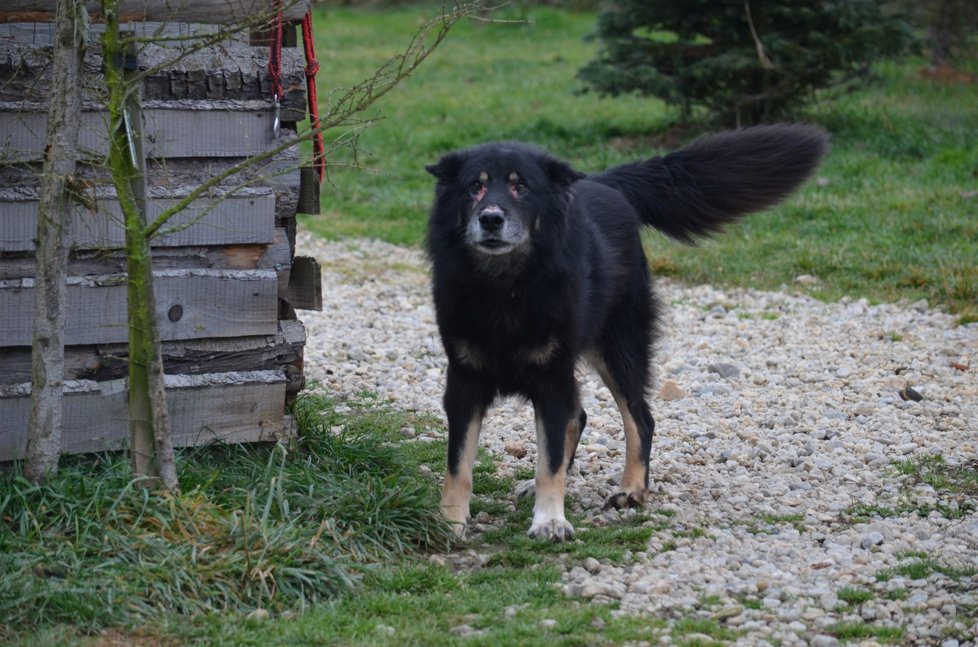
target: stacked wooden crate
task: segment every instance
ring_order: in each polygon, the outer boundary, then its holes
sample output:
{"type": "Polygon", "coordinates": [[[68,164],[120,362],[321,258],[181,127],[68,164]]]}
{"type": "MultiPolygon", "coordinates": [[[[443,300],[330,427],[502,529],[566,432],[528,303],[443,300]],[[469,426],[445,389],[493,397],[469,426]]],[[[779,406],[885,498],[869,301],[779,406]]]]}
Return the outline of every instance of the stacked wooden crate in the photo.
{"type": "MultiPolygon", "coordinates": [[[[175,218],[154,242],[155,289],[175,446],[276,439],[291,429],[285,403],[303,387],[304,328],[295,315],[295,307],[319,308],[319,269],[311,259],[294,258],[295,217],[300,188],[299,150],[293,146],[243,174],[229,179],[175,218]]],[[[281,109],[282,131],[273,132],[274,111],[268,69],[269,46],[252,45],[247,35],[178,58],[179,44],[147,45],[138,52],[137,63],[144,76],[140,89],[141,126],[147,173],[147,210],[149,219],[207,179],[247,157],[265,152],[294,136],[296,123],[305,119],[304,62],[292,26],[287,26],[282,71],[286,93],[281,109]]],[[[64,454],[124,448],[128,438],[126,403],[127,346],[124,235],[118,204],[104,167],[107,125],[97,28],[93,21],[92,44],[85,59],[84,104],[80,143],[85,159],[76,176],[85,198],[75,205],[70,220],[64,454]]],[[[0,216],[0,463],[24,455],[29,406],[34,259],[40,164],[45,134],[52,24],[15,22],[0,9],[0,216]]],[[[188,35],[215,28],[181,23],[179,14],[164,23],[128,23],[126,27],[141,34],[188,35]]],[[[305,9],[292,5],[292,18],[305,9]]]]}

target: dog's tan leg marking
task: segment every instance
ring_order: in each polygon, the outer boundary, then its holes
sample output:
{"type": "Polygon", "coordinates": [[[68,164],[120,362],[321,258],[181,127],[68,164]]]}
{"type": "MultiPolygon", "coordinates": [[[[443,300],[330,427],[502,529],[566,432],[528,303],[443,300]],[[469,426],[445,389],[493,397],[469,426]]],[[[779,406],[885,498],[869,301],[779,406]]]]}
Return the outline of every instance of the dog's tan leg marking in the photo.
{"type": "Polygon", "coordinates": [[[565,444],[563,470],[566,473],[569,468],[575,453],[582,433],[582,429],[577,416],[568,425],[565,440],[565,444]]]}
{"type": "MultiPolygon", "coordinates": [[[[565,474],[569,469],[570,463],[577,448],[582,430],[577,418],[568,425],[565,440],[565,449],[563,467],[565,474]]],[[[534,496],[536,487],[536,483],[535,479],[518,482],[515,488],[515,494],[519,497],[530,496],[534,496]]]]}
{"type": "Polygon", "coordinates": [[[610,375],[604,362],[597,355],[588,358],[613,396],[622,418],[626,444],[626,455],[620,491],[611,496],[604,506],[605,510],[614,508],[633,507],[645,507],[647,500],[647,467],[642,456],[642,444],[637,424],[629,409],[628,404],[610,375]]]}
{"type": "MultiPolygon", "coordinates": [[[[547,436],[542,419],[538,416],[536,420],[538,455],[536,468],[534,514],[528,534],[532,538],[538,538],[558,542],[573,538],[574,528],[566,519],[564,511],[564,501],[566,469],[569,459],[565,452],[562,464],[556,469],[552,469],[548,461],[547,436]]],[[[575,419],[568,427],[567,436],[571,434],[570,425],[578,426],[575,419]]]]}
{"type": "Polygon", "coordinates": [[[473,486],[472,475],[482,423],[482,417],[481,412],[475,415],[467,427],[462,456],[459,462],[457,474],[453,475],[447,470],[440,505],[443,515],[453,524],[456,537],[461,537],[464,533],[466,523],[469,517],[471,495],[473,486]]]}
{"type": "Polygon", "coordinates": [[[637,423],[624,402],[616,396],[616,400],[622,417],[626,443],[626,451],[625,464],[620,488],[625,497],[624,504],[635,507],[644,507],[647,499],[647,469],[642,457],[642,445],[638,430],[637,423]]]}

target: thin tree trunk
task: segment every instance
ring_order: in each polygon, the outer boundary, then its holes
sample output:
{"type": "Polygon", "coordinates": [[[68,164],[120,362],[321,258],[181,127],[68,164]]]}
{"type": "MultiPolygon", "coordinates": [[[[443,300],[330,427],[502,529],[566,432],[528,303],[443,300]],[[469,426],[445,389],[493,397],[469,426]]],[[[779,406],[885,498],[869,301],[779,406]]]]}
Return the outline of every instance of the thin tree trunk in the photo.
{"type": "Polygon", "coordinates": [[[64,364],[64,335],[67,301],[66,275],[67,269],[67,249],[65,243],[65,230],[70,226],[71,186],[76,166],[81,103],[80,85],[87,34],[87,17],[81,0],[58,0],[56,14],[56,34],[52,56],[52,83],[38,209],[32,349],[32,381],[28,436],[24,469],[26,477],[37,482],[57,468],[62,439],[64,364]]]}
{"type": "Polygon", "coordinates": [[[146,487],[162,486],[170,490],[178,490],[170,423],[167,409],[159,332],[155,314],[151,250],[145,215],[145,166],[140,135],[141,123],[138,98],[139,80],[133,62],[133,53],[125,50],[120,39],[116,0],[102,0],[105,23],[103,50],[107,82],[110,94],[109,164],[119,203],[124,215],[126,238],[129,345],[129,429],[133,474],[146,487]]]}
{"type": "MultiPolygon", "coordinates": [[[[245,169],[266,161],[283,150],[310,138],[315,131],[308,131],[241,162],[203,182],[175,205],[165,210],[150,224],[145,220],[143,161],[139,131],[139,74],[134,70],[127,72],[125,53],[127,39],[120,36],[118,10],[120,0],[101,0],[105,27],[102,41],[107,83],[110,93],[109,166],[125,222],[128,271],[129,351],[129,396],[130,442],[134,473],[145,485],[161,485],[172,490],[178,489],[169,420],[167,415],[158,327],[155,315],[150,240],[170,218],[213,187],[245,169]]],[[[417,33],[406,51],[387,62],[370,78],[346,92],[330,105],[331,110],[320,123],[320,130],[359,122],[356,117],[420,65],[445,38],[451,26],[463,18],[482,9],[476,5],[456,5],[454,10],[423,25],[417,33]]],[[[176,50],[175,61],[182,55],[176,50]]]]}

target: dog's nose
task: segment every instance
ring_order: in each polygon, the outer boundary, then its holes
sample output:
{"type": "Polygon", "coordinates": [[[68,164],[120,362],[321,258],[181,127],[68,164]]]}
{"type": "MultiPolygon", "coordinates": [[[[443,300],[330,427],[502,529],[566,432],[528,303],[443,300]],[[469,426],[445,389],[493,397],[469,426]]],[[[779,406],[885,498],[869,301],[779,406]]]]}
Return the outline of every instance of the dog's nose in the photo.
{"type": "Polygon", "coordinates": [[[478,222],[484,231],[492,233],[497,232],[502,228],[504,221],[504,215],[501,209],[497,207],[488,207],[482,210],[478,218],[478,222]]]}

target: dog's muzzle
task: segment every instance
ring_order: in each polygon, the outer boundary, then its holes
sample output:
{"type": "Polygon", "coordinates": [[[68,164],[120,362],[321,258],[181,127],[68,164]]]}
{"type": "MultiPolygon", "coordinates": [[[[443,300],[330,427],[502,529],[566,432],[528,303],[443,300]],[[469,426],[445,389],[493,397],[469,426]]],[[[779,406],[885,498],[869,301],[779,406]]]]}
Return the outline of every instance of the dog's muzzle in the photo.
{"type": "Polygon", "coordinates": [[[527,233],[519,218],[507,213],[502,207],[496,204],[489,204],[476,209],[469,222],[467,236],[470,245],[478,252],[490,255],[500,255],[508,253],[523,246],[527,240],[527,233]]]}
{"type": "Polygon", "coordinates": [[[479,225],[485,234],[495,234],[501,231],[505,222],[505,215],[502,209],[496,205],[489,205],[480,211],[478,218],[479,225]]]}

